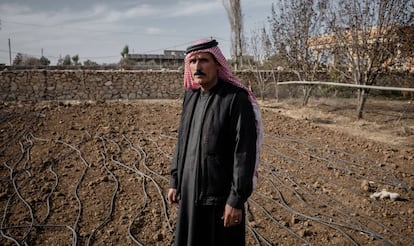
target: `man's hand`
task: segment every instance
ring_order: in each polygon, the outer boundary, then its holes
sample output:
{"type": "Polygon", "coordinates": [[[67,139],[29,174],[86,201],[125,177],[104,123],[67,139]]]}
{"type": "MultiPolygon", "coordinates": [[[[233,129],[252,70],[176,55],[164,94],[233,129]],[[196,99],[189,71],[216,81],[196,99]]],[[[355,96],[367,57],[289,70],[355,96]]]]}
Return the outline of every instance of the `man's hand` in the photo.
{"type": "Polygon", "coordinates": [[[169,204],[171,204],[178,203],[177,194],[177,190],[175,189],[170,188],[168,192],[167,201],[168,199],[169,204]]]}
{"type": "Polygon", "coordinates": [[[237,225],[241,223],[242,219],[242,209],[238,209],[234,208],[227,204],[226,203],[225,208],[223,215],[224,223],[224,227],[236,226],[237,225]]]}

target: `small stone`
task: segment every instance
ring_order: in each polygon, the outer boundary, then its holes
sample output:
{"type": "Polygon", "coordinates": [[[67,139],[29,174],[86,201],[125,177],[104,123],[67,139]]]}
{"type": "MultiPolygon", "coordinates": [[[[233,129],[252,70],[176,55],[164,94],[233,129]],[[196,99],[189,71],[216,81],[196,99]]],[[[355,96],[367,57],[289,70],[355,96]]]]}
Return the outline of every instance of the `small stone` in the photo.
{"type": "Polygon", "coordinates": [[[291,217],[291,224],[295,224],[299,223],[300,220],[294,215],[291,217]]]}
{"type": "Polygon", "coordinates": [[[373,187],[373,182],[371,182],[367,180],[363,180],[360,187],[361,187],[362,190],[367,192],[371,192],[375,190],[375,187],[373,187]]]}
{"type": "Polygon", "coordinates": [[[312,235],[312,231],[305,229],[303,231],[302,229],[299,233],[300,236],[303,237],[307,237],[312,235]]]}

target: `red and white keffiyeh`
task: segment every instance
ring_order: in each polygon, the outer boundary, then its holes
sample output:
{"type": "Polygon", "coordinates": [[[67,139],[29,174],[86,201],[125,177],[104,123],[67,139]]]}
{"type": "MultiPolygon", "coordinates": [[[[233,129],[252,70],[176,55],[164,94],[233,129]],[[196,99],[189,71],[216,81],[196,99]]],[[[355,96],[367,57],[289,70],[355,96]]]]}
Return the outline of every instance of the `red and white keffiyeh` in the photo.
{"type": "MultiPolygon", "coordinates": [[[[223,81],[228,82],[243,89],[247,91],[249,96],[249,99],[252,104],[255,116],[256,124],[257,139],[256,144],[256,155],[255,170],[253,180],[253,187],[256,187],[257,183],[258,176],[259,158],[260,150],[263,138],[263,132],[261,115],[258,103],[256,98],[254,94],[233,75],[229,66],[226,59],[217,45],[209,48],[196,50],[188,53],[185,58],[184,79],[184,88],[194,90],[199,89],[199,84],[195,82],[193,76],[191,72],[189,60],[193,55],[198,53],[207,52],[213,55],[218,63],[220,64],[218,72],[218,77],[223,81]]],[[[210,39],[202,39],[197,41],[192,45],[198,45],[213,41],[210,39]]]]}

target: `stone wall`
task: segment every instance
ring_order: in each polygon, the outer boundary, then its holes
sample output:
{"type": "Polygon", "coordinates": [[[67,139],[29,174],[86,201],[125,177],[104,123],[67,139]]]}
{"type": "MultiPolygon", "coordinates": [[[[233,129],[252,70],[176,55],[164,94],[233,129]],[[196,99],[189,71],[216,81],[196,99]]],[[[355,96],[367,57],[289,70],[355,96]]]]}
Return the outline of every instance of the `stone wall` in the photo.
{"type": "MultiPolygon", "coordinates": [[[[34,70],[8,70],[0,72],[0,101],[29,101],[52,100],[107,100],[130,99],[152,99],[156,98],[173,99],[180,98],[183,93],[183,73],[178,71],[134,71],[126,70],[124,71],[118,70],[34,70]]],[[[247,83],[254,83],[254,78],[252,72],[240,72],[235,75],[247,83]]]]}
{"type": "MultiPolygon", "coordinates": [[[[17,70],[8,70],[6,69],[0,72],[0,101],[30,101],[53,100],[105,100],[134,99],[154,99],[158,98],[169,99],[176,99],[181,97],[183,93],[183,73],[179,71],[160,71],[110,70],[51,70],[47,69],[17,70]]],[[[247,71],[242,71],[234,73],[245,85],[252,88],[257,97],[275,98],[277,93],[279,98],[301,96],[301,87],[293,85],[289,86],[280,86],[276,89],[274,85],[270,84],[266,86],[262,95],[257,83],[253,72],[247,71]]],[[[377,85],[400,87],[414,87],[413,82],[413,74],[396,74],[392,75],[380,76],[377,85]]],[[[276,79],[281,81],[298,80],[293,73],[283,72],[278,74],[276,79]]],[[[326,88],[319,86],[314,89],[314,95],[320,95],[331,96],[325,93],[326,88]]],[[[325,74],[320,74],[321,80],[330,81],[329,75],[325,74]]],[[[267,82],[273,81],[273,77],[268,74],[267,78],[267,82]]],[[[348,91],[354,94],[350,88],[340,88],[338,89],[348,91]]],[[[376,91],[384,95],[385,92],[376,91]]]]}
{"type": "Polygon", "coordinates": [[[0,100],[7,101],[15,100],[24,101],[55,100],[101,100],[134,99],[169,98],[178,98],[182,93],[182,73],[175,71],[159,71],[155,72],[147,71],[105,71],[101,70],[97,71],[91,70],[16,70],[12,71],[3,71],[0,75],[0,100]]]}

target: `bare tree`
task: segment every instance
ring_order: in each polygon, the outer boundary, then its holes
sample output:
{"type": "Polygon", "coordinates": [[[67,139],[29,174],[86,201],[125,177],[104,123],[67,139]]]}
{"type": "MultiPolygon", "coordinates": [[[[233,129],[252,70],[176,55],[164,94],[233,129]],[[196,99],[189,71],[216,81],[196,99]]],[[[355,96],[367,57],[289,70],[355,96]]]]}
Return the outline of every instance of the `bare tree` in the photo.
{"type": "Polygon", "coordinates": [[[258,89],[261,99],[263,100],[266,92],[273,88],[274,88],[274,94],[277,100],[278,98],[278,87],[277,82],[279,82],[280,73],[283,69],[282,65],[284,65],[284,58],[279,57],[279,54],[275,54],[274,48],[273,48],[269,34],[265,27],[250,32],[250,37],[246,46],[246,51],[253,56],[253,60],[249,59],[247,64],[250,69],[254,72],[256,83],[254,87],[258,89]]]}
{"type": "MultiPolygon", "coordinates": [[[[273,44],[279,54],[283,54],[287,57],[288,68],[297,75],[299,80],[304,81],[313,81],[316,77],[316,72],[319,67],[321,60],[319,53],[316,57],[308,41],[313,37],[319,34],[321,17],[320,12],[316,10],[318,6],[316,0],[292,0],[288,1],[282,0],[278,0],[272,6],[271,16],[269,18],[270,27],[273,44]]],[[[302,105],[307,105],[312,89],[312,85],[304,85],[303,90],[304,94],[302,105]]]]}
{"type": "MultiPolygon", "coordinates": [[[[401,60],[401,53],[413,57],[413,43],[412,38],[407,38],[409,28],[413,29],[413,9],[414,5],[413,0],[325,0],[319,5],[324,9],[327,31],[324,37],[326,48],[331,51],[332,59],[332,68],[348,80],[355,84],[362,85],[374,85],[378,75],[401,60]]],[[[358,119],[363,117],[363,111],[370,89],[362,88],[357,90],[357,107],[356,111],[358,119]]]]}
{"type": "Polygon", "coordinates": [[[231,44],[232,57],[235,61],[235,69],[239,69],[242,65],[244,41],[243,28],[243,18],[240,0],[223,0],[223,4],[226,10],[228,17],[231,29],[232,34],[231,35],[231,44]]]}
{"type": "Polygon", "coordinates": [[[271,47],[270,40],[265,28],[259,30],[255,30],[251,31],[251,35],[249,39],[248,46],[249,53],[253,56],[253,60],[248,60],[248,66],[254,73],[256,80],[257,84],[256,88],[259,90],[260,96],[263,101],[264,95],[267,86],[269,86],[269,80],[275,77],[273,73],[267,69],[264,65],[264,61],[270,56],[271,52],[271,47]]]}

